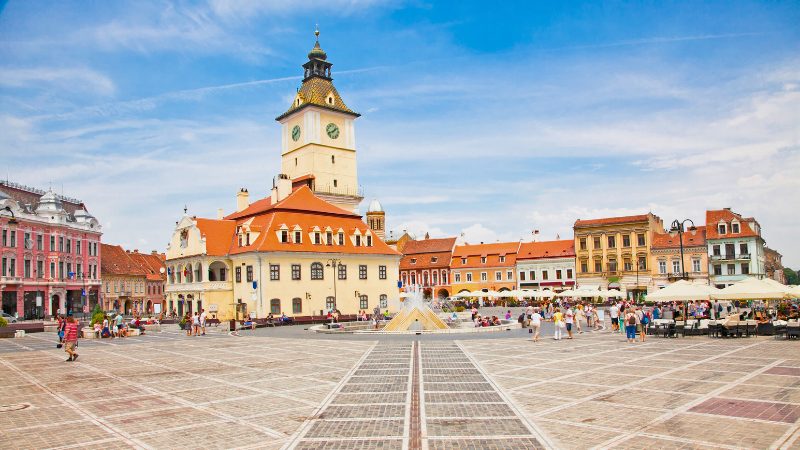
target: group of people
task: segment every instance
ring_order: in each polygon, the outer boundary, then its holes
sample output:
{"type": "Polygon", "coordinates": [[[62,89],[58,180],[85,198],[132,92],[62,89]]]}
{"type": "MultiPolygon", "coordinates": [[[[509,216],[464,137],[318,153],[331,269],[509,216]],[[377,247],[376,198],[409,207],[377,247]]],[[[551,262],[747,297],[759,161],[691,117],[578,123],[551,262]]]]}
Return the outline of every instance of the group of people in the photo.
{"type": "Polygon", "coordinates": [[[207,334],[206,333],[207,312],[202,308],[199,312],[195,311],[191,317],[188,311],[185,314],[182,321],[188,336],[198,336],[207,334]]]}
{"type": "Polygon", "coordinates": [[[635,342],[638,334],[641,342],[646,341],[646,331],[647,325],[662,317],[662,310],[656,305],[651,311],[645,310],[641,307],[631,302],[624,301],[620,301],[612,304],[609,308],[609,313],[613,333],[625,331],[627,341],[631,343],[635,342]]]}

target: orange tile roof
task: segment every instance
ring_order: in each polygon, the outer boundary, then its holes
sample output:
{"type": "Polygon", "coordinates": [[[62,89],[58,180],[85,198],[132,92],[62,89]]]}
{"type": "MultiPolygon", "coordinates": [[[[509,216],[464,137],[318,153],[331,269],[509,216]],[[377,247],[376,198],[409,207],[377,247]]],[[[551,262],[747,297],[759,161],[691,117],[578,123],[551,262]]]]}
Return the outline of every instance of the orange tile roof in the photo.
{"type": "MultiPolygon", "coordinates": [[[[669,233],[654,233],[652,237],[651,246],[652,249],[657,249],[680,248],[680,244],[677,233],[674,236],[669,233]]],[[[706,226],[699,226],[694,234],[688,230],[685,231],[682,236],[683,246],[686,247],[706,246],[706,226]]]]}
{"type": "Polygon", "coordinates": [[[254,251],[306,252],[323,253],[374,254],[400,255],[369,230],[368,226],[361,220],[361,216],[337,207],[315,196],[308,187],[303,186],[290,194],[283,200],[256,213],[246,210],[222,220],[196,219],[198,227],[206,238],[207,251],[209,255],[237,254],[254,251]],[[258,231],[257,236],[247,245],[239,246],[235,229],[248,223],[251,231],[258,231]],[[279,232],[284,224],[291,234],[298,226],[302,234],[301,244],[280,242],[279,232]],[[326,245],[326,230],[329,226],[334,234],[334,242],[338,242],[338,230],[342,229],[346,236],[344,245],[326,245]],[[350,238],[358,229],[365,244],[368,231],[372,236],[372,246],[355,246],[350,238]],[[308,235],[315,227],[319,227],[323,244],[314,244],[308,235]]]}
{"type": "Polygon", "coordinates": [[[146,272],[147,279],[153,281],[162,281],[166,279],[166,272],[161,273],[161,268],[165,269],[165,254],[139,253],[136,250],[127,254],[146,272]]]}
{"type": "Polygon", "coordinates": [[[474,268],[511,267],[515,266],[517,253],[520,246],[520,242],[508,242],[504,243],[483,244],[456,246],[453,252],[453,256],[451,260],[451,269],[474,268]],[[486,257],[486,263],[481,262],[482,257],[486,257]],[[504,262],[500,261],[500,256],[504,256],[504,262]],[[466,258],[466,263],[462,263],[462,258],[466,258]]]}
{"type": "Polygon", "coordinates": [[[520,242],[506,242],[504,243],[474,244],[460,245],[455,247],[453,253],[454,258],[455,257],[477,255],[502,255],[516,253],[520,247],[520,242]]]}
{"type": "Polygon", "coordinates": [[[195,219],[197,228],[206,239],[206,254],[214,256],[222,256],[227,254],[233,242],[236,222],[231,220],[219,220],[200,218],[195,219]]]}
{"type": "Polygon", "coordinates": [[[136,262],[128,254],[121,246],[101,243],[101,274],[106,275],[117,275],[140,276],[144,277],[146,274],[145,270],[136,262]]]}
{"type": "Polygon", "coordinates": [[[533,242],[522,243],[517,254],[517,260],[552,258],[575,257],[574,240],[559,240],[557,241],[533,242]]]}
{"type": "Polygon", "coordinates": [[[431,269],[446,268],[450,266],[452,253],[448,251],[445,252],[422,253],[418,254],[407,254],[403,256],[400,262],[400,269],[431,269]],[[415,259],[416,263],[412,264],[410,260],[415,259]],[[435,262],[432,260],[436,258],[435,262]]]}
{"type": "Polygon", "coordinates": [[[298,106],[293,102],[288,110],[276,118],[277,122],[285,117],[295,112],[310,106],[315,106],[321,108],[344,113],[357,117],[361,116],[346,106],[330,79],[326,79],[318,77],[312,77],[305,80],[296,94],[301,98],[302,103],[298,106]],[[331,104],[326,101],[329,92],[333,97],[333,103],[331,104]]]}
{"type": "Polygon", "coordinates": [[[409,241],[403,249],[403,253],[407,255],[410,254],[414,254],[438,252],[452,252],[456,239],[455,237],[451,238],[427,239],[409,241]]]}
{"type": "Polygon", "coordinates": [[[628,223],[635,222],[647,222],[650,215],[646,214],[638,215],[616,217],[584,220],[579,219],[574,223],[574,227],[607,225],[628,223]]]}
{"type": "Polygon", "coordinates": [[[738,237],[758,237],[760,235],[750,227],[749,223],[753,222],[757,224],[754,218],[744,218],[740,215],[728,209],[710,210],[706,212],[707,239],[720,239],[738,237]],[[730,224],[734,219],[738,220],[740,224],[740,233],[732,233],[730,224]],[[718,224],[724,221],[727,225],[727,233],[723,235],[718,234],[718,224]]]}

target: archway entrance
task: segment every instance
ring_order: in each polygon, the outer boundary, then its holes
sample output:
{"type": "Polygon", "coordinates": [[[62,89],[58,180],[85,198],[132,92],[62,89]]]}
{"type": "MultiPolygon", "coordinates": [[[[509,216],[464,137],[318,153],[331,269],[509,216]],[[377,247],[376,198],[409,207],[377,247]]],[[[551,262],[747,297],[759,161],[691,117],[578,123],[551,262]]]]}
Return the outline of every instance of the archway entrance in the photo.
{"type": "Polygon", "coordinates": [[[184,313],[185,305],[185,301],[182,295],[178,297],[178,316],[183,317],[184,313]]]}
{"type": "Polygon", "coordinates": [[[127,315],[130,315],[132,311],[132,304],[130,300],[125,300],[124,305],[123,313],[127,315]]]}
{"type": "Polygon", "coordinates": [[[152,312],[152,301],[148,300],[146,304],[146,312],[149,314],[153,313],[152,312]]]}
{"type": "Polygon", "coordinates": [[[444,299],[448,297],[449,297],[449,292],[445,289],[439,289],[437,293],[437,297],[440,299],[444,299]]]}
{"type": "Polygon", "coordinates": [[[51,297],[50,305],[49,308],[49,312],[51,316],[55,316],[59,313],[60,303],[60,299],[59,295],[55,294],[54,293],[51,297]]]}

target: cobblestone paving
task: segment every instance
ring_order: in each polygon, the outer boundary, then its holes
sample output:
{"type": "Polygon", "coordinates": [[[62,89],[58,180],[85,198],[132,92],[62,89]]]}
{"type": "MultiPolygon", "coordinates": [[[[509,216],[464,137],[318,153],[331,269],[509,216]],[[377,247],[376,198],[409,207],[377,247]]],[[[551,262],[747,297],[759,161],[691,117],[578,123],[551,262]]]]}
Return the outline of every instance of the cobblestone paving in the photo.
{"type": "Polygon", "coordinates": [[[396,449],[417,448],[437,449],[620,448],[625,449],[800,448],[800,343],[764,337],[726,340],[697,337],[678,339],[649,338],[645,343],[627,344],[622,336],[605,332],[579,335],[573,340],[531,342],[522,332],[506,338],[446,340],[418,337],[365,340],[288,338],[265,335],[235,337],[219,334],[193,338],[169,331],[123,340],[80,343],[81,360],[65,364],[63,352],[55,349],[52,334],[37,334],[0,342],[0,449],[81,448],[203,448],[396,449]],[[419,408],[409,408],[415,389],[419,408]],[[418,425],[419,440],[408,439],[418,425]]]}

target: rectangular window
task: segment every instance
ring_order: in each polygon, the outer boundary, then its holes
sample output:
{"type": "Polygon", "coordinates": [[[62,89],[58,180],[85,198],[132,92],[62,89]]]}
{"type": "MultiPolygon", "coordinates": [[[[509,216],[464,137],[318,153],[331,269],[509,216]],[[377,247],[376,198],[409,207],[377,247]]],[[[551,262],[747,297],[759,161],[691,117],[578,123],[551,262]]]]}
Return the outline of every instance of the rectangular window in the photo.
{"type": "Polygon", "coordinates": [[[532,281],[536,280],[536,272],[532,270],[529,273],[529,279],[532,281]]]}
{"type": "Polygon", "coordinates": [[[587,250],[587,241],[585,237],[584,238],[580,238],[579,242],[579,246],[580,250],[587,250]]]}
{"type": "Polygon", "coordinates": [[[556,270],[556,279],[561,280],[562,278],[562,270],[556,270]]]}
{"type": "Polygon", "coordinates": [[[499,261],[500,263],[504,263],[506,257],[501,255],[500,257],[499,255],[499,261]]]}
{"type": "Polygon", "coordinates": [[[289,239],[289,234],[288,230],[281,230],[280,233],[280,239],[281,243],[288,243],[289,239]]]}
{"type": "Polygon", "coordinates": [[[693,272],[697,273],[701,272],[701,260],[699,259],[693,259],[692,262],[692,268],[693,272]]]}
{"type": "Polygon", "coordinates": [[[36,276],[38,278],[44,278],[44,262],[42,261],[37,261],[36,276]]]}
{"type": "Polygon", "coordinates": [[[241,267],[236,266],[238,267],[235,267],[235,282],[240,283],[241,283],[242,279],[241,274],[242,276],[241,267]]]}
{"type": "Polygon", "coordinates": [[[673,260],[672,263],[672,269],[673,273],[681,273],[682,271],[680,265],[680,261],[678,260],[673,260]]]}
{"type": "Polygon", "coordinates": [[[340,232],[338,235],[338,245],[343,246],[344,244],[344,234],[340,232]]]}
{"type": "Polygon", "coordinates": [[[326,244],[329,245],[333,245],[333,236],[332,232],[327,232],[326,235],[326,244]]]}
{"type": "Polygon", "coordinates": [[[601,271],[602,273],[602,262],[598,260],[599,261],[595,261],[594,266],[594,272],[600,273],[601,271]]]}
{"type": "Polygon", "coordinates": [[[25,258],[23,268],[24,266],[24,277],[27,278],[31,278],[31,261],[25,258]]]}
{"type": "Polygon", "coordinates": [[[473,280],[472,273],[470,272],[469,271],[466,275],[466,282],[472,282],[473,280]]]}
{"type": "Polygon", "coordinates": [[[722,274],[722,266],[718,264],[713,266],[714,275],[721,276],[722,274]]]}
{"type": "Polygon", "coordinates": [[[724,224],[719,224],[718,227],[718,233],[721,234],[726,234],[726,225],[724,224]]]}
{"type": "Polygon", "coordinates": [[[63,252],[64,250],[64,239],[63,237],[59,237],[58,240],[58,250],[59,252],[63,252]]]}
{"type": "Polygon", "coordinates": [[[59,262],[58,265],[58,278],[63,279],[65,278],[64,268],[64,264],[63,262],[59,262]]]}
{"type": "Polygon", "coordinates": [[[53,278],[57,275],[56,274],[55,262],[51,262],[50,265],[49,277],[52,278],[53,278]]]}
{"type": "Polygon", "coordinates": [[[337,267],[337,275],[339,280],[346,280],[347,278],[347,266],[344,264],[339,263],[337,267]]]}
{"type": "Polygon", "coordinates": [[[297,264],[292,264],[291,267],[291,274],[292,280],[301,280],[301,265],[297,264]]]}
{"type": "Polygon", "coordinates": [[[359,298],[359,307],[364,310],[368,309],[368,297],[365,295],[361,295],[359,298]]]}
{"type": "Polygon", "coordinates": [[[467,263],[467,258],[463,257],[461,259],[461,263],[462,265],[466,265],[467,263]]]}
{"type": "Polygon", "coordinates": [[[7,264],[8,266],[7,258],[3,257],[2,260],[2,271],[0,271],[0,276],[10,276],[8,275],[7,274],[7,264]]]}
{"type": "Polygon", "coordinates": [[[608,247],[611,249],[616,248],[616,243],[615,236],[609,236],[607,237],[608,247]]]}
{"type": "Polygon", "coordinates": [[[727,274],[730,275],[735,275],[736,273],[736,268],[735,264],[727,264],[727,274]]]}
{"type": "Polygon", "coordinates": [[[10,230],[10,247],[16,247],[16,231],[12,230],[10,230]]]}
{"type": "Polygon", "coordinates": [[[594,237],[593,240],[593,247],[595,250],[600,249],[601,249],[601,241],[600,237],[594,237]]]}
{"type": "Polygon", "coordinates": [[[667,272],[667,264],[665,260],[660,260],[658,261],[659,273],[662,274],[666,274],[667,272]]]}
{"type": "Polygon", "coordinates": [[[382,294],[379,298],[379,304],[380,308],[388,308],[388,297],[386,294],[382,294]]]}
{"type": "Polygon", "coordinates": [[[3,229],[5,230],[2,230],[2,246],[5,247],[7,246],[7,230],[3,229]]]}
{"type": "Polygon", "coordinates": [[[302,313],[302,302],[300,298],[294,298],[292,302],[292,308],[293,314],[297,314],[302,313]]]}
{"type": "Polygon", "coordinates": [[[384,265],[380,265],[379,268],[379,279],[382,280],[386,280],[387,278],[387,267],[384,265]]]}
{"type": "Polygon", "coordinates": [[[496,272],[495,273],[495,280],[498,281],[502,281],[502,272],[498,271],[496,272]]]}
{"type": "Polygon", "coordinates": [[[485,264],[487,260],[487,257],[483,257],[483,255],[480,259],[481,264],[485,264]]]}
{"type": "Polygon", "coordinates": [[[454,274],[454,279],[455,283],[459,283],[461,282],[461,278],[460,273],[458,273],[458,272],[454,274]]]}
{"type": "Polygon", "coordinates": [[[623,247],[625,247],[626,248],[631,247],[631,240],[630,235],[626,234],[622,236],[623,240],[623,247]]]}
{"type": "Polygon", "coordinates": [[[321,235],[319,232],[315,232],[314,235],[314,244],[316,245],[320,245],[321,243],[321,235]]]}
{"type": "Polygon", "coordinates": [[[361,236],[359,235],[355,235],[355,245],[356,247],[360,247],[361,245],[361,236]]]}
{"type": "Polygon", "coordinates": [[[37,250],[42,251],[43,251],[43,235],[39,234],[37,236],[37,250]]]}
{"type": "Polygon", "coordinates": [[[51,251],[55,251],[55,236],[53,235],[50,236],[50,241],[49,250],[51,251]]]}
{"type": "Polygon", "coordinates": [[[721,246],[719,245],[713,245],[712,248],[712,254],[715,256],[720,256],[721,254],[721,246]]]}
{"type": "Polygon", "coordinates": [[[26,232],[25,231],[24,236],[23,247],[27,249],[29,245],[28,243],[30,242],[32,247],[33,242],[32,242],[30,233],[26,232]]]}
{"type": "Polygon", "coordinates": [[[549,278],[549,274],[547,270],[543,270],[542,273],[542,280],[548,280],[549,278]]]}
{"type": "Polygon", "coordinates": [[[743,255],[748,255],[749,253],[748,247],[747,243],[740,243],[740,254],[743,255]]]}
{"type": "Polygon", "coordinates": [[[581,262],[581,273],[588,273],[588,263],[584,261],[585,262],[581,262]]]}
{"type": "Polygon", "coordinates": [[[626,271],[631,271],[633,266],[632,265],[631,261],[629,259],[625,259],[623,263],[623,270],[626,271]]]}
{"type": "Polygon", "coordinates": [[[644,246],[646,246],[646,240],[645,235],[644,233],[640,233],[638,234],[637,235],[637,245],[641,247],[644,246]]]}
{"type": "Polygon", "coordinates": [[[76,277],[79,278],[84,278],[84,274],[82,272],[82,264],[78,263],[77,265],[76,263],[76,277]]]}
{"type": "Polygon", "coordinates": [[[735,255],[735,244],[729,243],[731,244],[725,244],[725,248],[726,252],[725,254],[726,258],[733,258],[735,255]]]}
{"type": "Polygon", "coordinates": [[[366,280],[367,278],[367,266],[365,265],[359,265],[359,279],[362,280],[366,280]]]}
{"type": "Polygon", "coordinates": [[[573,277],[573,270],[571,269],[567,269],[567,279],[572,279],[573,277]]]}
{"type": "Polygon", "coordinates": [[[519,271],[519,280],[522,281],[526,281],[525,274],[524,270],[523,272],[522,270],[520,273],[519,271]]]}
{"type": "Polygon", "coordinates": [[[246,280],[247,282],[251,282],[254,281],[253,271],[253,267],[252,265],[248,265],[247,267],[246,265],[246,280]]]}
{"type": "Polygon", "coordinates": [[[296,243],[297,244],[302,243],[302,235],[301,231],[295,231],[294,234],[294,243],[296,243]]]}
{"type": "Polygon", "coordinates": [[[82,243],[80,240],[76,240],[75,244],[76,248],[76,253],[77,255],[81,255],[82,251],[82,243]]]}
{"type": "Polygon", "coordinates": [[[481,280],[482,282],[486,282],[488,278],[486,272],[481,272],[481,280]]]}
{"type": "Polygon", "coordinates": [[[273,281],[279,281],[280,279],[280,265],[276,264],[270,264],[269,271],[270,269],[270,280],[273,281]]]}
{"type": "Polygon", "coordinates": [[[737,234],[740,232],[740,227],[738,223],[732,223],[731,227],[732,231],[732,233],[737,234]]]}
{"type": "Polygon", "coordinates": [[[512,279],[513,281],[513,271],[507,271],[507,280],[511,281],[512,279]]]}
{"type": "Polygon", "coordinates": [[[746,275],[749,274],[749,263],[741,263],[741,273],[746,275]]]}
{"type": "Polygon", "coordinates": [[[646,270],[647,268],[646,257],[643,256],[638,258],[638,270],[646,270]]]}

